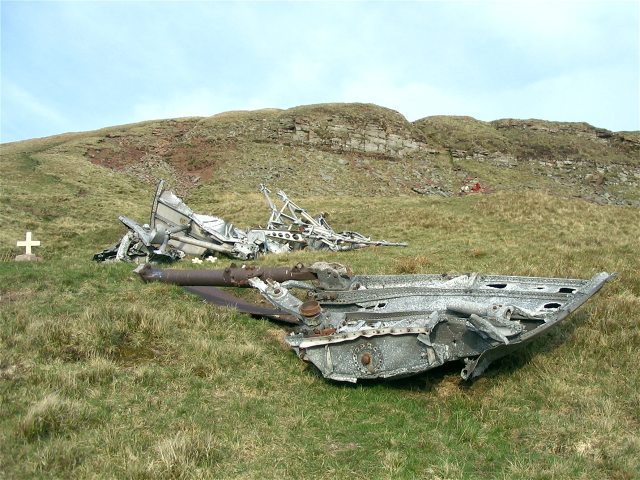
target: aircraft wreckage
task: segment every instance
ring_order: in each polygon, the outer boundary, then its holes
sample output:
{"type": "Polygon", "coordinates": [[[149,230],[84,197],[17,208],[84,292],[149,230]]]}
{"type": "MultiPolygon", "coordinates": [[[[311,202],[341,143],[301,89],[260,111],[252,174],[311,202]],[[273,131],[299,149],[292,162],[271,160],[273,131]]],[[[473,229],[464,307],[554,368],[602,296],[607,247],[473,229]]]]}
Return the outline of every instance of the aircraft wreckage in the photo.
{"type": "Polygon", "coordinates": [[[589,299],[615,274],[599,273],[589,280],[472,274],[458,275],[353,275],[349,269],[337,264],[316,263],[308,267],[231,267],[221,270],[160,270],[147,263],[135,270],[145,282],[158,281],[181,285],[213,304],[232,306],[246,313],[292,324],[294,329],[285,340],[301,359],[315,364],[325,378],[353,383],[362,379],[405,377],[438,367],[447,362],[463,360],[462,378],[467,380],[481,375],[491,362],[528,343],[564,319],[589,299]],[[216,288],[217,286],[254,287],[275,307],[268,308],[250,303],[216,288]],[[292,291],[305,293],[304,300],[292,295],[292,291]]]}
{"type": "Polygon", "coordinates": [[[266,185],[259,186],[271,210],[266,227],[243,230],[218,217],[195,213],[174,193],[165,189],[164,181],[160,181],[153,200],[149,224],[142,225],[124,215],[118,218],[129,230],[118,243],[94,255],[96,261],[129,261],[139,257],[146,257],[151,261],[171,261],[183,258],[185,254],[204,257],[214,254],[221,254],[242,260],[253,259],[264,253],[280,253],[303,249],[339,251],[363,248],[369,246],[406,246],[406,243],[393,243],[382,240],[377,241],[356,232],[335,232],[322,215],[314,217],[295,203],[281,190],[276,193],[282,202],[280,207],[276,206],[266,185]]]}

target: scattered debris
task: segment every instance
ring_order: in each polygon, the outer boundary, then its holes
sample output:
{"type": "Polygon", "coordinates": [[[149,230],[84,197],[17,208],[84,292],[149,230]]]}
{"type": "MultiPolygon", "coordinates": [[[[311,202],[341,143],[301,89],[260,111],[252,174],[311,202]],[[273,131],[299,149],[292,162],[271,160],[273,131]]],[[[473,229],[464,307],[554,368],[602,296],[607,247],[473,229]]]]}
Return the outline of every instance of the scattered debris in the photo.
{"type": "Polygon", "coordinates": [[[209,303],[235,307],[245,313],[292,324],[294,328],[285,341],[302,359],[315,365],[327,379],[354,382],[361,379],[405,377],[426,371],[451,361],[465,360],[461,376],[466,380],[480,376],[491,362],[527,343],[565,318],[589,299],[615,274],[601,272],[589,280],[468,274],[459,276],[439,275],[401,275],[379,276],[353,275],[350,269],[341,265],[320,262],[307,267],[230,267],[218,270],[159,270],[147,264],[135,270],[145,282],[158,281],[185,286],[186,290],[201,296],[209,303]],[[215,286],[254,287],[276,308],[268,308],[252,304],[220,290],[215,286]],[[306,293],[304,301],[290,293],[295,289],[306,293]]]}
{"type": "Polygon", "coordinates": [[[283,204],[279,209],[270,196],[270,192],[265,185],[259,186],[272,212],[265,228],[240,229],[218,217],[195,213],[171,191],[165,190],[164,182],[160,181],[153,201],[149,224],[141,225],[128,217],[120,216],[120,220],[129,230],[118,243],[94,255],[95,261],[131,261],[141,258],[151,261],[176,261],[187,255],[202,257],[220,254],[239,259],[253,259],[261,254],[280,253],[307,248],[318,250],[342,251],[372,246],[406,246],[406,244],[372,240],[357,232],[335,232],[329,225],[323,215],[312,217],[307,211],[291,201],[282,190],[277,193],[283,204]]]}
{"type": "Polygon", "coordinates": [[[267,224],[266,230],[250,230],[264,232],[267,237],[277,242],[288,244],[291,250],[297,250],[308,246],[314,250],[323,250],[340,251],[357,249],[369,246],[405,246],[408,244],[373,240],[359,233],[350,231],[336,232],[327,222],[323,214],[313,217],[305,210],[290,200],[284,191],[280,190],[276,193],[282,202],[282,206],[278,209],[270,196],[270,192],[266,186],[260,184],[260,190],[263,194],[271,210],[271,214],[267,224]]]}
{"type": "Polygon", "coordinates": [[[472,177],[467,177],[469,178],[465,179],[466,183],[461,187],[459,193],[463,195],[474,193],[485,193],[486,190],[477,179],[472,177]]]}
{"type": "Polygon", "coordinates": [[[38,241],[32,240],[32,232],[26,231],[26,236],[24,241],[17,241],[16,244],[19,247],[25,247],[25,254],[17,255],[14,261],[36,261],[41,260],[41,258],[32,253],[32,247],[40,246],[42,242],[38,241]]]}

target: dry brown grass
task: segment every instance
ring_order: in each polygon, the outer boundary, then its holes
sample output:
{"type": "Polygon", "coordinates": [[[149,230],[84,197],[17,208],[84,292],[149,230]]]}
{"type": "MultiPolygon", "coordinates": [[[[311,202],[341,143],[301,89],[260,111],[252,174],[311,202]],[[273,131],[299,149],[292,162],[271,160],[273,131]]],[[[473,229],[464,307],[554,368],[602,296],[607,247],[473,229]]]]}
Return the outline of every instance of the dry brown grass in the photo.
{"type": "Polygon", "coordinates": [[[87,420],[88,416],[87,409],[81,403],[64,399],[53,392],[30,406],[18,426],[19,432],[28,440],[43,439],[50,436],[63,434],[73,429],[81,428],[83,423],[87,420]]]}
{"type": "Polygon", "coordinates": [[[420,255],[422,256],[410,257],[401,257],[396,259],[393,267],[395,272],[399,274],[412,274],[421,273],[425,272],[426,268],[432,264],[428,257],[420,255]]]}

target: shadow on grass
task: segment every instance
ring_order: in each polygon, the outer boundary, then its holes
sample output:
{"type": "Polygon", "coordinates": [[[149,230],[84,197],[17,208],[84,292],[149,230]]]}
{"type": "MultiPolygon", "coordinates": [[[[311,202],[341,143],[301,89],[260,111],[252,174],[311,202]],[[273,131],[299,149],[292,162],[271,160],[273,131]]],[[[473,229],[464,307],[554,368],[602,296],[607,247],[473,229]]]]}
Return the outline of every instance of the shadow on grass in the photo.
{"type": "MultiPolygon", "coordinates": [[[[512,354],[507,355],[492,362],[482,376],[489,377],[499,377],[505,375],[510,375],[523,368],[539,355],[543,355],[549,353],[569,341],[572,336],[574,331],[581,325],[585,323],[588,317],[586,313],[578,312],[569,317],[566,321],[561,323],[525,345],[512,354]]],[[[477,379],[465,382],[467,388],[471,388],[477,379]]]]}
{"type": "Polygon", "coordinates": [[[320,371],[312,365],[308,365],[306,372],[333,385],[348,389],[360,386],[385,386],[392,389],[428,393],[436,391],[444,383],[451,384],[454,379],[459,391],[473,391],[480,378],[498,378],[511,375],[523,368],[539,355],[547,354],[568,341],[575,330],[587,320],[587,314],[580,312],[574,314],[564,322],[526,344],[516,351],[494,361],[480,377],[466,381],[459,377],[465,363],[461,360],[448,362],[441,366],[419,374],[397,379],[369,379],[359,380],[355,384],[324,379],[320,371]]]}

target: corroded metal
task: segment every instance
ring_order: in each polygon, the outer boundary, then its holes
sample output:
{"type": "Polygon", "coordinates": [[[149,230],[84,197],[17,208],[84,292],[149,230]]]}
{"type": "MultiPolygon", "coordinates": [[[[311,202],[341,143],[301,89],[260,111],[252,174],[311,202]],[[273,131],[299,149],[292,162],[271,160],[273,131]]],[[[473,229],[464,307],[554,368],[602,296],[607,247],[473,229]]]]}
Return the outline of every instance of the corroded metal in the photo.
{"type": "Polygon", "coordinates": [[[271,279],[280,282],[295,280],[312,280],[317,278],[316,273],[301,265],[290,267],[261,267],[249,266],[241,267],[231,266],[224,269],[200,270],[160,269],[150,264],[146,264],[136,267],[135,271],[145,283],[155,281],[185,286],[222,286],[245,287],[250,285],[248,279],[253,278],[271,279]]]}
{"type": "Polygon", "coordinates": [[[196,213],[172,192],[165,189],[165,183],[160,181],[152,203],[149,223],[141,225],[134,220],[120,215],[119,220],[129,229],[118,243],[96,254],[93,259],[100,261],[124,261],[144,257],[150,261],[174,261],[189,255],[199,257],[222,255],[242,260],[253,259],[262,254],[280,253],[307,248],[318,250],[326,249],[336,251],[363,248],[369,246],[406,246],[406,244],[374,240],[355,232],[335,232],[321,215],[314,217],[289,199],[283,191],[277,192],[283,203],[282,208],[277,208],[264,184],[260,187],[272,212],[265,228],[260,227],[241,229],[219,217],[196,213]]]}
{"type": "Polygon", "coordinates": [[[371,246],[408,246],[402,242],[389,242],[382,240],[373,240],[359,233],[350,231],[336,232],[327,222],[324,213],[314,217],[303,208],[292,201],[284,191],[280,190],[276,193],[283,204],[278,208],[270,196],[270,190],[261,183],[260,190],[264,195],[271,212],[266,229],[262,231],[268,236],[275,239],[288,241],[292,250],[309,246],[315,250],[324,250],[339,251],[356,249],[371,246]]]}
{"type": "Polygon", "coordinates": [[[154,273],[146,276],[145,280],[174,281],[182,285],[196,280],[201,286],[209,276],[213,285],[243,286],[252,285],[283,315],[296,319],[299,324],[286,338],[287,343],[303,359],[313,364],[329,379],[352,382],[364,379],[404,377],[426,371],[452,361],[464,361],[461,377],[471,379],[481,374],[491,362],[526,344],[564,319],[597,292],[613,275],[605,272],[599,273],[588,280],[471,274],[454,276],[438,275],[360,276],[337,264],[317,263],[307,267],[297,266],[292,269],[236,269],[215,270],[194,276],[188,271],[175,271],[171,275],[154,273]],[[290,292],[297,289],[306,291],[307,300],[303,301],[290,292]]]}

